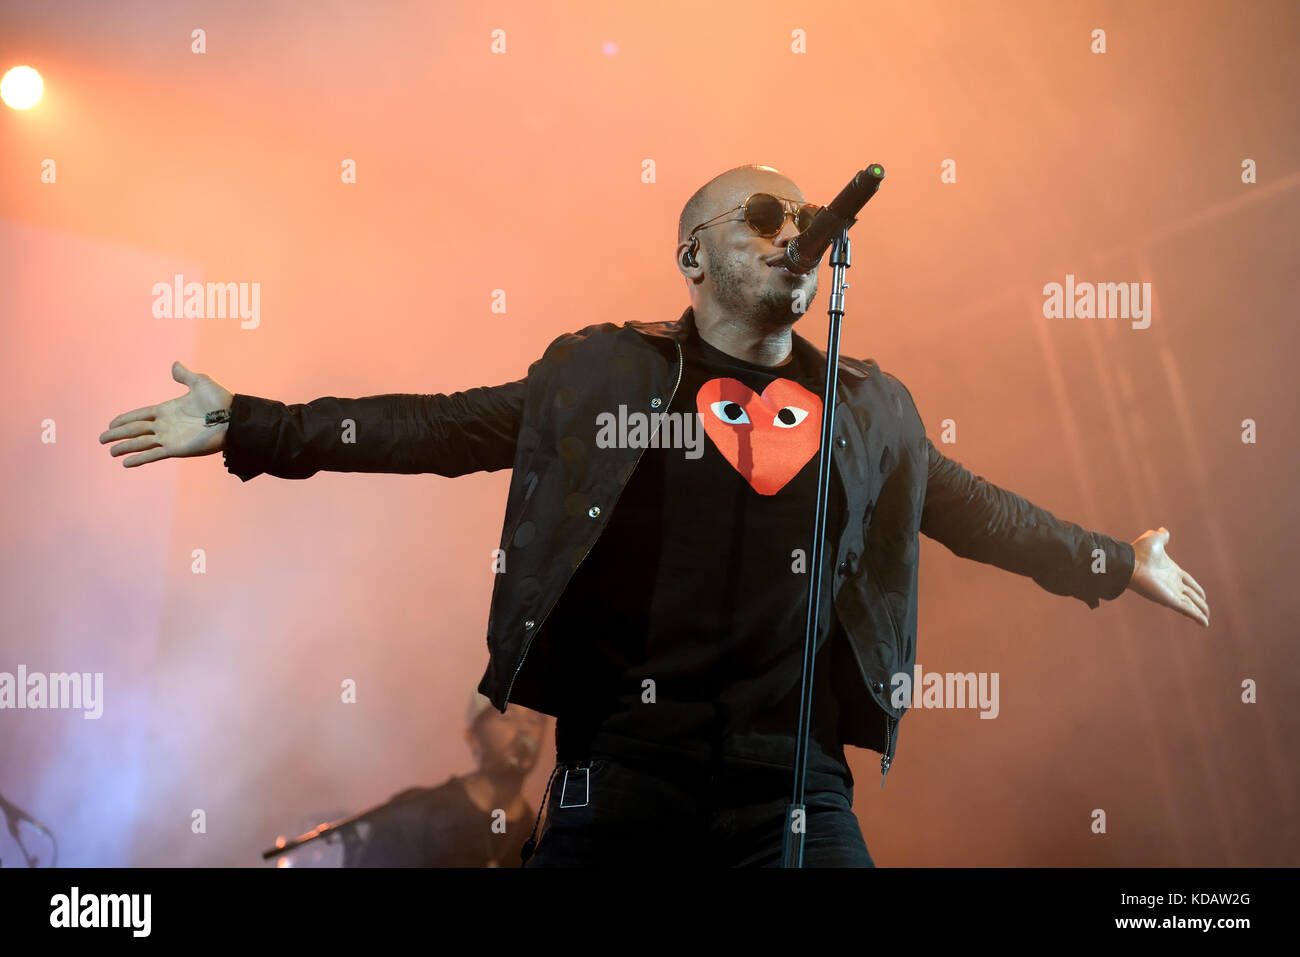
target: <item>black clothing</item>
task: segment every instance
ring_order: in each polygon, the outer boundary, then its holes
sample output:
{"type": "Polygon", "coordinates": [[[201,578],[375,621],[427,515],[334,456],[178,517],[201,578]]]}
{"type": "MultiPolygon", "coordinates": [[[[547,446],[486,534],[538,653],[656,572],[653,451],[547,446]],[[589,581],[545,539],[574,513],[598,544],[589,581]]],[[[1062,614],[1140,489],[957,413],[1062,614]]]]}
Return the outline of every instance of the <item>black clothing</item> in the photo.
{"type": "Polygon", "coordinates": [[[525,806],[525,815],[517,821],[506,821],[494,828],[493,816],[472,803],[460,777],[453,776],[440,786],[432,788],[412,788],[399,793],[369,819],[369,834],[357,849],[345,855],[344,867],[518,867],[521,862],[521,851],[534,818],[534,812],[525,806]]]}
{"type": "MultiPolygon", "coordinates": [[[[668,775],[623,761],[596,759],[589,768],[573,771],[562,766],[556,771],[535,853],[527,862],[526,867],[614,867],[618,868],[775,867],[781,863],[790,793],[788,768],[781,777],[784,786],[774,795],[769,788],[723,790],[687,776],[668,775]]],[[[874,867],[852,805],[852,792],[820,791],[810,786],[804,804],[804,867],[874,867]]]]}
{"type": "MultiPolygon", "coordinates": [[[[504,712],[507,700],[555,716],[570,704],[556,694],[562,683],[529,648],[576,570],[601,537],[643,450],[596,448],[597,418],[622,406],[648,414],[673,401],[683,370],[682,344],[695,322],[690,307],[677,322],[603,322],[557,338],[519,381],[449,394],[392,394],[352,399],[325,397],[296,406],[236,393],[223,449],[226,468],[245,482],[262,473],[298,480],[322,470],[457,475],[513,468],[501,542],[507,570],[496,576],[488,622],[489,663],[478,689],[504,712]],[[355,441],[344,441],[343,427],[344,419],[355,424],[355,441]]],[[[912,675],[916,658],[919,534],[925,533],[959,555],[1029,577],[1051,593],[1076,597],[1093,608],[1125,591],[1135,565],[1132,545],[1066,521],[971,472],[933,446],[907,387],[873,361],[839,357],[834,455],[836,525],[826,533],[833,607],[855,661],[853,693],[840,696],[842,742],[882,752],[882,773],[896,751],[897,725],[908,703],[891,701],[893,675],[912,675]],[[1105,559],[1104,572],[1092,572],[1097,550],[1105,559]]],[[[821,375],[826,355],[795,332],[793,350],[821,375]]]]}
{"type": "MultiPolygon", "coordinates": [[[[789,791],[797,718],[821,419],[816,371],[798,356],[781,366],[765,367],[730,357],[693,334],[682,344],[685,363],[681,384],[655,435],[619,499],[606,530],[581,565],[539,634],[531,654],[553,658],[549,672],[565,681],[559,699],[568,703],[556,726],[559,758],[636,757],[644,765],[709,767],[715,775],[748,776],[757,765],[784,768],[776,793],[789,791]]],[[[809,765],[818,785],[847,793],[853,782],[837,733],[839,710],[832,683],[832,645],[826,641],[830,603],[823,602],[809,765]]],[[[847,641],[836,627],[835,641],[847,641]]]]}

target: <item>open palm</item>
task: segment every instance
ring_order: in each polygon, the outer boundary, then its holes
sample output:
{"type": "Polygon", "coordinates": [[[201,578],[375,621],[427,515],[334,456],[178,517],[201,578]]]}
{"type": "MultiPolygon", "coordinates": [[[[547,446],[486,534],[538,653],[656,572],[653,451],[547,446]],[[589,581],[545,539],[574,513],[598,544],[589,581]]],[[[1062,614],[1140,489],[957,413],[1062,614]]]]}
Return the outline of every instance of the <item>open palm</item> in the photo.
{"type": "Polygon", "coordinates": [[[1132,543],[1135,553],[1135,567],[1128,588],[1151,600],[1175,610],[1207,627],[1209,623],[1209,608],[1204,590],[1191,575],[1181,569],[1164,551],[1171,534],[1163,525],[1160,529],[1149,530],[1132,543]]]}
{"type": "Polygon", "coordinates": [[[114,457],[138,452],[123,461],[124,467],[130,468],[165,458],[198,456],[218,452],[223,446],[228,424],[205,425],[205,414],[214,410],[230,408],[233,395],[207,375],[193,372],[177,361],[172,366],[172,378],[190,388],[186,394],[159,404],[140,408],[116,416],[99,438],[101,444],[120,442],[110,450],[114,457]]]}

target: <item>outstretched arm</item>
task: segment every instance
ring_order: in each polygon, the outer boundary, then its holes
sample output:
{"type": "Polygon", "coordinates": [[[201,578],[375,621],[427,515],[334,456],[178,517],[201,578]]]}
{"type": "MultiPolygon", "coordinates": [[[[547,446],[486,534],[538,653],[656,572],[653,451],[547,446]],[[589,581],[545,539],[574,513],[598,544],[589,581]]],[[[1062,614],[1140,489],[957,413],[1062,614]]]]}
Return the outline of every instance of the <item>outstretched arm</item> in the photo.
{"type": "Polygon", "coordinates": [[[957,555],[1030,577],[1048,592],[1080,598],[1092,608],[1125,592],[1135,567],[1135,550],[1132,545],[1062,520],[1018,495],[994,485],[941,454],[927,438],[929,452],[928,477],[921,526],[921,532],[940,542],[957,555]]]}
{"type": "Polygon", "coordinates": [[[263,473],[290,479],[305,479],[319,471],[413,473],[429,472],[449,476],[511,467],[521,418],[527,378],[493,387],[479,387],[448,395],[390,394],[352,399],[327,397],[296,405],[230,392],[205,374],[192,372],[177,361],[172,366],[173,379],[190,387],[186,395],[117,415],[98,439],[103,444],[117,442],[110,451],[114,457],[137,452],[122,462],[129,468],[172,457],[193,457],[222,451],[227,469],[245,481],[263,473]]]}
{"type": "Polygon", "coordinates": [[[1023,498],[984,480],[940,453],[927,438],[929,453],[929,473],[921,530],[959,555],[1032,577],[1041,586],[1052,593],[1076,596],[1095,608],[1101,599],[1114,599],[1128,589],[1209,627],[1209,608],[1204,589],[1165,552],[1170,532],[1164,527],[1148,531],[1130,544],[1061,520],[1023,498]]]}
{"type": "Polygon", "coordinates": [[[262,473],[288,479],[305,479],[320,471],[408,474],[433,473],[450,477],[511,467],[522,414],[526,379],[497,386],[479,387],[448,395],[389,394],[359,398],[322,397],[307,403],[288,405],[274,400],[239,394],[232,396],[230,430],[225,438],[224,458],[227,469],[245,482],[262,473]]]}

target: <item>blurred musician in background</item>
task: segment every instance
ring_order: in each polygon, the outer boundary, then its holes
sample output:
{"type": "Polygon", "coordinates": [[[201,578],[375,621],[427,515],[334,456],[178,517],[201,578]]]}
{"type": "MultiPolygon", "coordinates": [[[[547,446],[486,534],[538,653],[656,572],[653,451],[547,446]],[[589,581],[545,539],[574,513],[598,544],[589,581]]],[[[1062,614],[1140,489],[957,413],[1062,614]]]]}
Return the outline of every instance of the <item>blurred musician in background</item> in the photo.
{"type": "Polygon", "coordinates": [[[470,701],[464,733],[478,768],[469,774],[451,777],[438,787],[406,789],[369,817],[369,835],[345,855],[344,867],[516,867],[521,865],[520,853],[535,813],[521,794],[524,781],[536,765],[548,723],[547,717],[514,704],[504,714],[498,713],[484,696],[475,691],[470,701]]]}

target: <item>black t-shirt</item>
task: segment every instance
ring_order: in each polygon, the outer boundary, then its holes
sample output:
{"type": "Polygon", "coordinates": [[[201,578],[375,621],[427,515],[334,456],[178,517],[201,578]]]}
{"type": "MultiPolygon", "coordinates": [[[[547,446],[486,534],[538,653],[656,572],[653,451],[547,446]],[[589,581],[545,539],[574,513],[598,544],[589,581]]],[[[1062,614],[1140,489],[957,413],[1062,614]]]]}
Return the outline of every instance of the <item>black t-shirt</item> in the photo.
{"type": "Polygon", "coordinates": [[[399,793],[369,819],[369,832],[364,841],[345,855],[344,867],[517,867],[521,865],[521,849],[532,827],[534,812],[525,806],[525,814],[517,821],[506,821],[504,833],[493,829],[492,815],[478,807],[470,798],[460,778],[453,776],[440,786],[432,788],[412,788],[399,793]]]}
{"type": "MultiPolygon", "coordinates": [[[[744,362],[713,348],[694,331],[683,345],[683,376],[655,444],[679,446],[646,449],[601,536],[537,636],[557,664],[549,673],[567,676],[562,700],[570,703],[557,722],[557,748],[562,761],[592,755],[707,772],[714,784],[734,782],[752,791],[757,780],[773,795],[788,789],[794,757],[822,411],[823,370],[804,368],[796,356],[771,368],[744,362]]],[[[814,715],[809,754],[809,786],[845,790],[853,783],[837,730],[839,711],[832,679],[836,669],[855,668],[827,594],[834,549],[826,548],[819,650],[814,670],[814,715]]]]}

